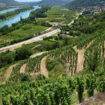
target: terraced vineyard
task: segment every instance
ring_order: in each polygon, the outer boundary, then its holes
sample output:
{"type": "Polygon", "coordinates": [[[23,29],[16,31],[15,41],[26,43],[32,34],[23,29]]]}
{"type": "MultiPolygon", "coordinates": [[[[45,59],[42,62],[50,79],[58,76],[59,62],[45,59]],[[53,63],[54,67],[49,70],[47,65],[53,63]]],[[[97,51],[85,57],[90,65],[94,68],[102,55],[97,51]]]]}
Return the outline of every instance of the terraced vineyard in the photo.
{"type": "MultiPolygon", "coordinates": [[[[95,95],[100,94],[105,98],[105,42],[105,19],[104,21],[105,15],[105,11],[98,13],[92,15],[90,11],[88,12],[84,12],[82,16],[81,15],[77,21],[76,19],[72,26],[62,26],[61,33],[47,38],[43,38],[43,41],[37,42],[22,46],[22,47],[10,52],[1,53],[0,58],[0,62],[2,62],[0,73],[1,77],[0,78],[1,82],[0,89],[0,101],[1,105],[76,105],[80,103],[85,103],[84,100],[95,95]],[[8,59],[7,65],[3,64],[5,60],[1,57],[5,55],[8,59]],[[10,59],[9,57],[11,54],[16,59],[10,59]],[[5,78],[6,73],[8,74],[7,78],[5,78]],[[24,53],[23,50],[20,49],[24,49],[24,53]]],[[[102,105],[98,102],[105,104],[105,100],[98,99],[100,100],[97,102],[93,102],[90,104],[102,105]]]]}

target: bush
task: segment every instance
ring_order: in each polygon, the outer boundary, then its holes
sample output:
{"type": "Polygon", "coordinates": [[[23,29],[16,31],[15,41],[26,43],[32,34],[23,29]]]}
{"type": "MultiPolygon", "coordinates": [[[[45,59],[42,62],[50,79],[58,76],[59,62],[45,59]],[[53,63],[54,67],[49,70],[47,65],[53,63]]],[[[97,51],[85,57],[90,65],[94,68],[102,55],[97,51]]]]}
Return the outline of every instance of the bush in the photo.
{"type": "Polygon", "coordinates": [[[42,22],[41,24],[42,26],[51,27],[52,25],[46,22],[42,22]]]}
{"type": "Polygon", "coordinates": [[[36,79],[37,80],[45,80],[46,78],[44,75],[40,74],[39,74],[36,79]]]}
{"type": "Polygon", "coordinates": [[[30,81],[31,79],[31,78],[28,74],[24,74],[21,80],[22,81],[30,81]]]}
{"type": "Polygon", "coordinates": [[[32,53],[32,50],[31,50],[26,47],[21,47],[23,48],[18,48],[16,51],[16,60],[22,60],[28,58],[29,58],[32,53]]]}
{"type": "Polygon", "coordinates": [[[32,28],[33,27],[27,25],[22,27],[23,30],[27,30],[32,28]]]}
{"type": "Polygon", "coordinates": [[[2,53],[0,55],[0,68],[13,62],[14,62],[15,58],[15,52],[11,52],[7,51],[8,52],[2,53]]]}

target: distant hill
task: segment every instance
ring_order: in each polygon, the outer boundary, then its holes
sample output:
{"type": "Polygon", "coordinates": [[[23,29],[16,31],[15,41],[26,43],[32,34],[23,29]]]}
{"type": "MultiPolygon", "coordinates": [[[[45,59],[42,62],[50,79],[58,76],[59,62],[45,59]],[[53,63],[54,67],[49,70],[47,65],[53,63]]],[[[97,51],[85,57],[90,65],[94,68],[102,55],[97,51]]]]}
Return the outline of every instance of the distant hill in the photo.
{"type": "Polygon", "coordinates": [[[14,6],[19,4],[21,3],[19,3],[14,0],[0,0],[0,8],[8,6],[14,6]]]}
{"type": "MultiPolygon", "coordinates": [[[[23,3],[24,4],[36,5],[37,4],[65,4],[71,2],[73,0],[41,0],[43,1],[36,3],[37,2],[30,3],[32,2],[28,3],[23,3]]],[[[23,4],[18,2],[17,2],[14,0],[0,0],[0,8],[8,6],[15,6],[21,4],[23,4]]]]}
{"type": "Polygon", "coordinates": [[[39,3],[42,4],[65,4],[71,2],[73,0],[43,0],[39,3]]]}
{"type": "Polygon", "coordinates": [[[75,0],[66,5],[69,7],[83,7],[96,6],[101,6],[105,4],[105,0],[75,0]]]}

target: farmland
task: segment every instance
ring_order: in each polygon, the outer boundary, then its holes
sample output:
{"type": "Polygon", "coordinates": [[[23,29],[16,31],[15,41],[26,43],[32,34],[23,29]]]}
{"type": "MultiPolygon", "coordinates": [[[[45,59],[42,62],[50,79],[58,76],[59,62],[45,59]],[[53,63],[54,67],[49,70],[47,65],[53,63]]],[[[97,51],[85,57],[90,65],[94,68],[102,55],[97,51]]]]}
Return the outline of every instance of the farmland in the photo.
{"type": "MultiPolygon", "coordinates": [[[[95,105],[105,104],[104,96],[105,98],[105,30],[105,10],[97,13],[87,10],[83,11],[82,15],[75,19],[77,14],[76,12],[68,10],[61,6],[53,6],[52,7],[44,10],[40,9],[36,12],[32,13],[37,17],[33,19],[33,15],[31,13],[31,24],[27,23],[27,24],[21,26],[21,28],[14,30],[7,34],[8,36],[11,35],[11,40],[15,33],[15,38],[22,37],[28,37],[28,35],[32,35],[35,33],[39,33],[47,29],[46,25],[50,26],[53,22],[53,28],[60,27],[60,32],[48,37],[43,37],[43,40],[27,44],[13,50],[0,53],[0,101],[1,105],[11,105],[9,104],[16,105],[74,105],[81,104],[81,105],[85,103],[87,99],[89,100],[88,104],[92,105],[97,104],[95,105]],[[72,21],[70,20],[75,20],[69,27],[68,23],[72,21]],[[58,23],[56,27],[55,27],[54,23],[58,23]],[[45,22],[44,27],[41,23],[45,22]],[[90,101],[93,97],[95,100],[90,101]],[[63,8],[62,12],[61,7],[63,8]],[[101,96],[97,97],[94,96],[101,96]]],[[[80,10],[78,10],[79,15],[80,10]]]]}
{"type": "Polygon", "coordinates": [[[38,18],[37,20],[38,22],[43,21],[47,21],[53,23],[51,24],[56,23],[62,23],[63,22],[67,24],[68,23],[73,19],[74,19],[76,15],[76,11],[74,10],[69,10],[66,8],[65,10],[65,7],[59,6],[53,6],[51,9],[46,12],[47,17],[45,18],[38,18]]]}

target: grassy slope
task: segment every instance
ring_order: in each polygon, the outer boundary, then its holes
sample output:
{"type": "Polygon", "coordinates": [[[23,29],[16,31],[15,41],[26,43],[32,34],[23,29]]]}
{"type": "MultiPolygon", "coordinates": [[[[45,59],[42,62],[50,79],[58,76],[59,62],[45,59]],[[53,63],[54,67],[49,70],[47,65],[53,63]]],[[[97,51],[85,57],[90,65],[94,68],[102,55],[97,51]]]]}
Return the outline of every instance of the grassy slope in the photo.
{"type": "Polygon", "coordinates": [[[20,29],[18,29],[12,32],[7,35],[3,36],[0,36],[0,41],[2,46],[3,41],[5,43],[8,43],[15,40],[20,40],[30,38],[37,35],[38,34],[42,32],[47,29],[47,27],[38,25],[31,24],[27,24],[25,25],[20,29]]]}
{"type": "Polygon", "coordinates": [[[75,0],[67,4],[68,9],[69,8],[74,7],[82,7],[95,6],[103,6],[101,5],[105,4],[105,1],[103,0],[75,0]]]}
{"type": "Polygon", "coordinates": [[[0,0],[0,3],[4,3],[1,5],[3,6],[6,7],[4,6],[9,6],[18,5],[19,3],[14,0],[0,0]],[[3,4],[4,4],[5,5],[3,5],[3,4]]]}
{"type": "Polygon", "coordinates": [[[44,4],[65,4],[73,0],[44,0],[39,3],[44,4]]]}
{"type": "MultiPolygon", "coordinates": [[[[58,77],[59,73],[63,71],[62,68],[58,67],[59,65],[56,65],[56,67],[53,70],[52,72],[50,72],[51,74],[50,75],[52,75],[53,78],[58,77]],[[56,75],[54,75],[55,73],[56,75]],[[59,70],[59,69],[61,69],[59,70]],[[54,70],[56,70],[54,71],[54,70]],[[58,71],[57,71],[58,70],[58,71]],[[61,71],[60,70],[61,70],[61,71]]],[[[78,96],[77,96],[77,92],[75,91],[73,93],[71,97],[72,98],[72,103],[74,105],[78,104],[80,102],[78,102],[78,96]]],[[[88,96],[87,93],[86,93],[87,91],[85,90],[85,92],[84,92],[84,98],[88,98],[88,96]]],[[[85,71],[83,75],[81,74],[80,75],[84,76],[85,77],[85,75],[87,75],[87,71],[86,72],[85,71]]],[[[33,64],[36,62],[37,62],[37,59],[33,60],[33,64]]],[[[86,22],[85,19],[83,19],[83,17],[80,18],[82,20],[86,22]]],[[[18,68],[15,68],[17,72],[18,71],[19,72],[19,69],[18,68]]],[[[94,19],[91,19],[91,21],[90,22],[93,22],[94,19]]],[[[75,24],[75,27],[77,27],[78,28],[78,25],[76,26],[76,24],[75,24]]],[[[31,60],[30,61],[28,61],[28,63],[31,63],[31,60]]],[[[96,21],[96,24],[99,23],[96,21]]],[[[76,23],[78,23],[78,19],[76,23]]],[[[81,27],[84,26],[84,24],[81,27]]],[[[31,68],[31,66],[28,67],[31,68]]],[[[98,70],[101,70],[100,68],[98,70]]],[[[33,68],[31,70],[33,70],[33,68]]],[[[79,77],[79,74],[78,74],[79,77]]],[[[96,93],[96,90],[95,90],[96,93]]],[[[98,16],[99,17],[99,16],[98,16]]],[[[96,20],[97,20],[97,19],[96,20]]],[[[80,21],[79,21],[80,22],[80,21]]],[[[102,31],[102,30],[101,31],[102,31]]],[[[92,34],[91,35],[92,35],[92,34]]],[[[88,36],[88,35],[87,36],[88,36]]],[[[82,37],[82,36],[81,37],[82,37]]],[[[36,44],[35,45],[36,45],[36,44]]],[[[25,63],[26,63],[26,62],[25,63]]],[[[14,73],[15,74],[15,73],[14,73]]],[[[104,74],[103,74],[104,75],[104,74]]],[[[18,77],[17,77],[18,78],[18,77]]],[[[19,78],[20,78],[20,77],[19,78]]],[[[85,78],[84,78],[85,79],[85,78]]]]}

